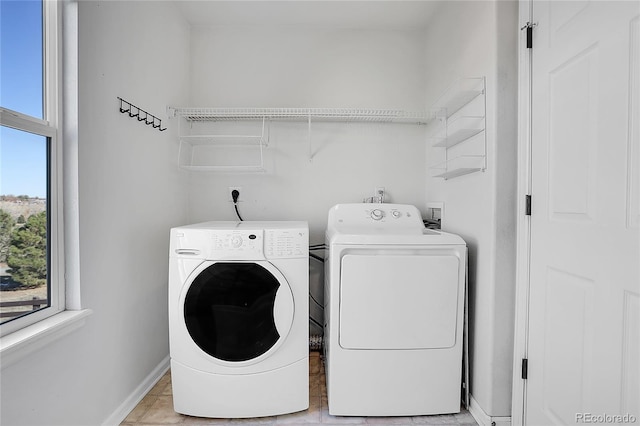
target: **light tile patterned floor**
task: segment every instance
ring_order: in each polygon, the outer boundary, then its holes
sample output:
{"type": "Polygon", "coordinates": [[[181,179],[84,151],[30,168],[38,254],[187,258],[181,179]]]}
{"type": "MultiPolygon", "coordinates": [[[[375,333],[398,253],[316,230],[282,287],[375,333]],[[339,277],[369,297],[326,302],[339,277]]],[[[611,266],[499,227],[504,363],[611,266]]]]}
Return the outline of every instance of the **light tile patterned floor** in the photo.
{"type": "Polygon", "coordinates": [[[269,417],[249,419],[216,419],[192,417],[174,413],[173,408],[170,371],[166,373],[154,387],[125,419],[121,426],[140,426],[177,424],[182,425],[297,425],[331,424],[335,425],[354,424],[401,425],[477,425],[473,417],[464,409],[461,413],[446,415],[406,417],[340,417],[329,415],[327,401],[324,368],[319,352],[310,352],[310,374],[309,387],[310,405],[309,409],[298,413],[269,417]]]}

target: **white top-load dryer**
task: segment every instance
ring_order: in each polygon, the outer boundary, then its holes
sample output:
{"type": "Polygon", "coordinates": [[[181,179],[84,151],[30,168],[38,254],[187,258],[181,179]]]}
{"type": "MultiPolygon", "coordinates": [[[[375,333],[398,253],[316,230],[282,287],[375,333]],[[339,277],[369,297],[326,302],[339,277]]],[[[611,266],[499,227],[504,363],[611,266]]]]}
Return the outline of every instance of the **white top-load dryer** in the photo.
{"type": "Polygon", "coordinates": [[[418,210],[415,206],[396,204],[339,204],[330,209],[326,234],[327,253],[325,267],[325,356],[329,413],[333,415],[378,416],[402,416],[460,412],[466,254],[466,244],[459,236],[425,228],[418,210]]]}

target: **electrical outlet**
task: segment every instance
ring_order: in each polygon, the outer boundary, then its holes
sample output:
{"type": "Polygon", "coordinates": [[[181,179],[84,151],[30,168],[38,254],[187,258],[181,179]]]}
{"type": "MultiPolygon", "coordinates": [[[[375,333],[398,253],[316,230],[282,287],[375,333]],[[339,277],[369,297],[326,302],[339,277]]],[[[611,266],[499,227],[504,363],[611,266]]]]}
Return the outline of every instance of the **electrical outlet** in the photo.
{"type": "Polygon", "coordinates": [[[242,192],[242,187],[228,187],[228,200],[229,202],[233,202],[232,192],[235,190],[239,191],[238,202],[242,201],[242,196],[243,190],[242,192]]]}
{"type": "Polygon", "coordinates": [[[443,216],[444,206],[444,202],[427,202],[425,206],[427,210],[427,219],[437,220],[441,220],[443,216]]]}

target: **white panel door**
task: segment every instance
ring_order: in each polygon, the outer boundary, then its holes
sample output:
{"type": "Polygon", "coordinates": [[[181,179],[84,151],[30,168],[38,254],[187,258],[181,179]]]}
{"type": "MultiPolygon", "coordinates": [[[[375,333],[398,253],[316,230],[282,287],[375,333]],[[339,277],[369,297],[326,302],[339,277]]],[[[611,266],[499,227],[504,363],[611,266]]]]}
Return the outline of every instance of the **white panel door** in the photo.
{"type": "Polygon", "coordinates": [[[640,182],[639,177],[640,3],[636,1],[533,1],[534,22],[532,92],[532,187],[530,303],[528,354],[529,371],[526,394],[525,420],[528,425],[545,425],[587,423],[589,416],[633,416],[640,422],[639,344],[640,298],[639,210],[640,182]]]}

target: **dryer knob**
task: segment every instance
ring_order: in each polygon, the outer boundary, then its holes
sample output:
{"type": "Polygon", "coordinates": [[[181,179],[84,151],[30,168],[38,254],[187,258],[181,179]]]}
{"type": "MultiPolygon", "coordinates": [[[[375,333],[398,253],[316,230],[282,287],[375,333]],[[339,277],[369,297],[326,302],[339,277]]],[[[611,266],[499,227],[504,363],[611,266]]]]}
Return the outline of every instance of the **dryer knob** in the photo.
{"type": "Polygon", "coordinates": [[[384,216],[384,214],[382,210],[378,209],[375,209],[371,211],[371,218],[374,220],[381,220],[384,216]]]}

